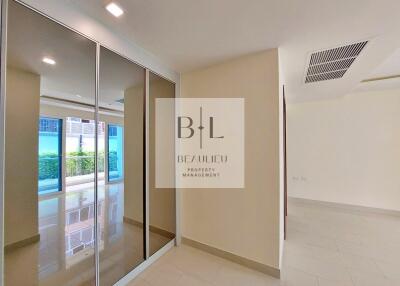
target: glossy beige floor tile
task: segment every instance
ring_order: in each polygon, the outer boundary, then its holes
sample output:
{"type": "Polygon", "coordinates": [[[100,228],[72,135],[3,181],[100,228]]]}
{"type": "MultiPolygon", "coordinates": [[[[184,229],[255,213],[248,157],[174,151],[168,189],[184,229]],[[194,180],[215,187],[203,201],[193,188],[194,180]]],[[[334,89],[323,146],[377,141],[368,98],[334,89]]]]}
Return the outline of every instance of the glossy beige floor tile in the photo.
{"type": "MultiPolygon", "coordinates": [[[[80,189],[75,185],[75,191],[41,198],[38,203],[40,242],[11,251],[5,255],[5,286],[36,286],[78,286],[95,285],[94,248],[94,189],[87,184],[80,189]],[[22,270],[25,275],[20,275],[22,270]]],[[[100,286],[107,286],[112,285],[144,261],[143,228],[123,222],[124,205],[123,182],[99,186],[99,223],[101,240],[99,244],[100,254],[100,286]]],[[[156,251],[171,240],[156,233],[150,232],[150,251],[156,251]]]]}
{"type": "MultiPolygon", "coordinates": [[[[358,213],[336,208],[325,207],[291,201],[289,204],[288,229],[280,280],[184,245],[171,250],[128,285],[135,286],[226,286],[400,286],[400,217],[367,213],[358,213]]],[[[91,248],[74,253],[69,250],[74,243],[73,233],[79,229],[86,229],[92,227],[89,211],[88,220],[78,224],[67,224],[75,218],[70,214],[80,203],[80,209],[92,206],[91,193],[77,193],[65,198],[53,198],[41,201],[43,213],[40,225],[41,243],[25,247],[6,255],[5,273],[6,285],[26,285],[28,279],[32,285],[93,285],[93,269],[91,248]],[[24,268],[24,275],[19,274],[24,268]]],[[[101,226],[105,235],[102,240],[101,265],[102,280],[101,285],[110,285],[142,260],[143,246],[133,242],[141,240],[142,230],[134,226],[123,224],[121,213],[117,211],[116,220],[105,220],[101,226]]],[[[109,209],[112,202],[115,211],[122,207],[121,192],[120,186],[114,185],[114,191],[104,193],[104,210],[109,209]]],[[[152,246],[157,247],[166,244],[166,239],[151,232],[152,246]]],[[[84,211],[80,214],[87,215],[84,211]]]]}
{"type": "Polygon", "coordinates": [[[400,286],[400,217],[368,213],[360,213],[341,209],[289,201],[288,231],[280,280],[271,277],[206,253],[184,245],[173,249],[161,258],[133,281],[128,285],[157,286],[171,285],[240,286],[272,286],[276,285],[287,286],[400,286]]]}
{"type": "Polygon", "coordinates": [[[254,285],[252,286],[272,286],[283,285],[280,280],[271,277],[245,267],[206,253],[185,245],[182,245],[171,250],[131,282],[130,286],[136,285],[157,286],[155,285],[194,286],[214,286],[218,285],[225,286],[254,285]]]}

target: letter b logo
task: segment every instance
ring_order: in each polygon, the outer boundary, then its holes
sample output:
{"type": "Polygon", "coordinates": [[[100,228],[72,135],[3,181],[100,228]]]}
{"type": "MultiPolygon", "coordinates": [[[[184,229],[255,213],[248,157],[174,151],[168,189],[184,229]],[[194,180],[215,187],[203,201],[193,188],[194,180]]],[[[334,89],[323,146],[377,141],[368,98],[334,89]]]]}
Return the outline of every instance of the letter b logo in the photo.
{"type": "Polygon", "coordinates": [[[194,134],[194,130],[191,126],[193,125],[193,119],[190,117],[185,117],[182,116],[178,117],[178,137],[179,139],[184,138],[191,138],[194,134]],[[182,129],[188,129],[189,131],[189,135],[184,137],[182,137],[182,129]],[[182,122],[184,118],[185,120],[186,118],[187,122],[186,126],[182,126],[182,122]]]}

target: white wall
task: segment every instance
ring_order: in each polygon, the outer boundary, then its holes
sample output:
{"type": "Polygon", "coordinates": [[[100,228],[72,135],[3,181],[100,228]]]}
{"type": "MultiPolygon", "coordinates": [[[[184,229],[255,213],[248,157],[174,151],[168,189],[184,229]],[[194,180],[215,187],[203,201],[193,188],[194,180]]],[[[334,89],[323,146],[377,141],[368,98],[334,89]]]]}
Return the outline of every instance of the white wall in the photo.
{"type": "Polygon", "coordinates": [[[400,210],[400,89],[391,91],[369,92],[350,94],[339,99],[289,105],[287,111],[287,122],[288,188],[289,196],[317,200],[394,210],[400,210]]]}

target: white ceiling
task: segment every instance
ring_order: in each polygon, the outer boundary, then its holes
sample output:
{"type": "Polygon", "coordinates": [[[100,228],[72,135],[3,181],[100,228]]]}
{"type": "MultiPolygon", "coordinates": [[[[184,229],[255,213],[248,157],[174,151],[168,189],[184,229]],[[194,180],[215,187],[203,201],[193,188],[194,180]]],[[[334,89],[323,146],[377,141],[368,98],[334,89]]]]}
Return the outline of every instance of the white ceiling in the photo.
{"type": "MultiPolygon", "coordinates": [[[[374,69],[368,75],[366,79],[373,79],[390,76],[400,75],[400,48],[399,48],[374,69]]],[[[387,90],[396,89],[400,89],[400,77],[393,78],[359,83],[354,89],[353,91],[357,92],[368,91],[387,90]]]]}
{"type": "Polygon", "coordinates": [[[400,18],[398,14],[400,7],[400,0],[308,0],[304,1],[292,0],[195,0],[116,0],[126,12],[121,18],[115,18],[106,12],[104,6],[110,1],[100,0],[62,0],[103,23],[120,35],[138,44],[178,71],[183,72],[226,60],[238,56],[275,47],[280,47],[281,70],[287,96],[292,101],[301,101],[332,98],[343,95],[355,89],[361,80],[369,77],[375,69],[381,63],[400,46],[400,18]],[[324,82],[304,84],[304,72],[308,57],[311,52],[356,42],[367,39],[371,41],[343,78],[324,82]]]}
{"type": "MultiPolygon", "coordinates": [[[[379,65],[369,74],[369,78],[385,77],[387,76],[396,75],[400,75],[400,48],[399,48],[393,52],[390,56],[379,65]]],[[[399,28],[399,33],[400,31],[400,26],[399,28]]],[[[397,36],[400,37],[400,35],[397,36]]]]}

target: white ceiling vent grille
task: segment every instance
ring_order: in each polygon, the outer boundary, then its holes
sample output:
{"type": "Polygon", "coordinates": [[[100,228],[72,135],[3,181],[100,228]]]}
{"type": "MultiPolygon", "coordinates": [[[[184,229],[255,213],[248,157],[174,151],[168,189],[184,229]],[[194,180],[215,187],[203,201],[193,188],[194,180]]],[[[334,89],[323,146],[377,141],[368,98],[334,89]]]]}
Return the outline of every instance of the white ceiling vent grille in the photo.
{"type": "Polygon", "coordinates": [[[305,83],[308,83],[333,79],[341,78],[343,76],[354,61],[361,52],[368,42],[369,41],[364,41],[357,43],[353,44],[313,53],[311,55],[307,72],[305,79],[305,83]]]}

